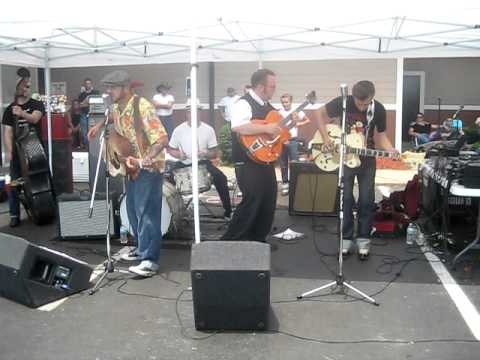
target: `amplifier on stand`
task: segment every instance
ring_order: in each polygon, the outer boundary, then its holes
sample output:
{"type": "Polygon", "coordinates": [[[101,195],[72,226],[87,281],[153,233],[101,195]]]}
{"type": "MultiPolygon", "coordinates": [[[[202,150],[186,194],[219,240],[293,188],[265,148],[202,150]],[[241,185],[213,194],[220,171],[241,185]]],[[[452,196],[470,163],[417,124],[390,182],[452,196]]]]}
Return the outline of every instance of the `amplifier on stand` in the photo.
{"type": "Polygon", "coordinates": [[[338,193],[337,189],[338,181],[338,172],[325,172],[318,168],[313,162],[299,161],[292,161],[290,165],[289,207],[289,215],[296,215],[336,216],[338,211],[338,193]]]}
{"type": "Polygon", "coordinates": [[[75,183],[89,183],[89,152],[72,152],[73,181],[75,183]]]}
{"type": "MultiPolygon", "coordinates": [[[[88,217],[90,206],[90,193],[74,194],[64,195],[57,197],[58,203],[58,238],[62,240],[87,239],[101,239],[106,237],[106,233],[108,217],[108,212],[106,204],[105,195],[97,194],[95,199],[92,218],[88,217]]],[[[119,237],[118,207],[115,194],[110,194],[110,201],[111,210],[110,217],[110,236],[117,238],[119,237]]]]}

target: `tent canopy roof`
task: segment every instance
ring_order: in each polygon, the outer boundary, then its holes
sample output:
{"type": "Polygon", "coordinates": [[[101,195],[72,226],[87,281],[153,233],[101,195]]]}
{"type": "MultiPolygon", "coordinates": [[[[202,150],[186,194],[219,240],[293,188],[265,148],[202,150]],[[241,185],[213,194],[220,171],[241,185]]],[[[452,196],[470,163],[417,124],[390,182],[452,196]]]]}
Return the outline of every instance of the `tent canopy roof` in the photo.
{"type": "Polygon", "coordinates": [[[480,7],[471,1],[457,1],[454,7],[445,7],[435,2],[405,0],[396,6],[375,0],[364,3],[344,1],[337,4],[326,5],[305,0],[298,0],[285,7],[272,8],[271,5],[245,0],[243,8],[221,1],[198,2],[178,1],[165,7],[143,0],[135,0],[135,6],[126,7],[108,2],[86,0],[80,3],[78,9],[65,10],[65,2],[54,1],[47,7],[41,8],[32,1],[26,0],[26,7],[33,10],[16,16],[18,10],[14,3],[5,4],[2,12],[15,20],[0,21],[0,62],[36,66],[44,66],[47,59],[51,67],[72,67],[81,66],[189,62],[192,24],[196,25],[198,61],[253,61],[344,58],[480,56],[480,7]]]}

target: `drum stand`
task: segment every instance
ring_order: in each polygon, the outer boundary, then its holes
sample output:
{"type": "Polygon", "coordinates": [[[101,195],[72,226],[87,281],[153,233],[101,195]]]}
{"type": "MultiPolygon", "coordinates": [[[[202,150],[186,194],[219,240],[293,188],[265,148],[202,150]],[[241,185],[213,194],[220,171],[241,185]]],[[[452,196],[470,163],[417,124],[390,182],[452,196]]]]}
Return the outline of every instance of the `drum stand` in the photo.
{"type": "Polygon", "coordinates": [[[297,297],[297,300],[300,300],[319,291],[330,288],[340,288],[339,293],[346,294],[345,288],[350,289],[374,305],[379,306],[376,300],[357,289],[345,281],[343,273],[343,235],[344,203],[344,171],[346,151],[346,110],[347,86],[342,84],[341,90],[343,101],[342,132],[340,146],[340,162],[338,178],[339,195],[339,244],[338,267],[338,273],[335,280],[327,284],[304,293],[297,297]]]}
{"type": "Polygon", "coordinates": [[[100,145],[93,188],[92,192],[88,217],[91,218],[93,214],[94,201],[95,201],[96,188],[99,174],[100,163],[102,160],[102,154],[104,146],[105,148],[105,162],[106,192],[107,219],[106,236],[106,246],[107,258],[104,262],[104,269],[103,273],[97,281],[94,287],[89,291],[89,295],[93,295],[100,287],[103,281],[109,273],[118,272],[128,274],[130,273],[126,270],[116,269],[114,265],[114,261],[111,255],[110,235],[111,221],[113,212],[112,205],[110,200],[109,185],[110,180],[109,165],[108,136],[108,116],[106,116],[104,126],[100,139],[100,145]]]}

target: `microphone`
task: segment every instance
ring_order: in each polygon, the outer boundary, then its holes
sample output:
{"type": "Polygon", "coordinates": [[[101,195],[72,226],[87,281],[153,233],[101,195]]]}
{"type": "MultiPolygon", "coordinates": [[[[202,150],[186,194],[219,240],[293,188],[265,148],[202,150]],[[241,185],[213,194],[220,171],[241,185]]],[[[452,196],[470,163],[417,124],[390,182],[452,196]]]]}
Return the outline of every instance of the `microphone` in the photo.
{"type": "Polygon", "coordinates": [[[113,100],[111,96],[107,94],[103,94],[102,97],[105,110],[105,116],[108,116],[111,111],[114,104],[113,100]]]}
{"type": "Polygon", "coordinates": [[[348,94],[348,88],[347,84],[342,84],[340,85],[341,93],[342,97],[346,98],[348,94]]]}

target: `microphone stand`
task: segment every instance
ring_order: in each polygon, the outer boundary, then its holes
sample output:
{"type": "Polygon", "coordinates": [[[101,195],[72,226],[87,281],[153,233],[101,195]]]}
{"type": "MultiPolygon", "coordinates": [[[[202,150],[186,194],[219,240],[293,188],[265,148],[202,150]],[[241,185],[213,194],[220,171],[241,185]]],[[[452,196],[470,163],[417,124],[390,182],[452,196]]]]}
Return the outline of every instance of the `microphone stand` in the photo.
{"type": "Polygon", "coordinates": [[[107,108],[103,129],[100,138],[100,145],[99,149],[94,182],[91,197],[88,217],[91,218],[93,214],[95,198],[100,166],[102,159],[103,148],[105,147],[105,175],[106,181],[105,185],[106,195],[107,217],[106,238],[106,246],[107,258],[104,262],[104,269],[103,273],[97,281],[94,287],[89,291],[89,295],[92,295],[99,290],[101,284],[108,274],[116,271],[122,273],[128,274],[128,271],[115,268],[113,259],[111,255],[110,233],[111,225],[111,219],[113,214],[112,205],[110,200],[109,185],[110,181],[109,164],[110,163],[108,147],[108,133],[109,111],[107,108]]]}
{"type": "Polygon", "coordinates": [[[338,219],[339,235],[338,272],[335,280],[322,286],[306,292],[297,297],[297,300],[300,300],[307,296],[311,295],[322,290],[330,288],[339,288],[338,294],[346,294],[345,287],[353,291],[374,305],[379,306],[376,300],[357,289],[347,282],[345,280],[343,272],[343,239],[344,209],[344,170],[347,146],[346,141],[346,112],[347,90],[347,86],[343,83],[341,86],[342,98],[342,106],[343,110],[342,115],[341,137],[339,153],[340,153],[339,164],[340,162],[338,177],[339,201],[339,215],[338,219]]]}

